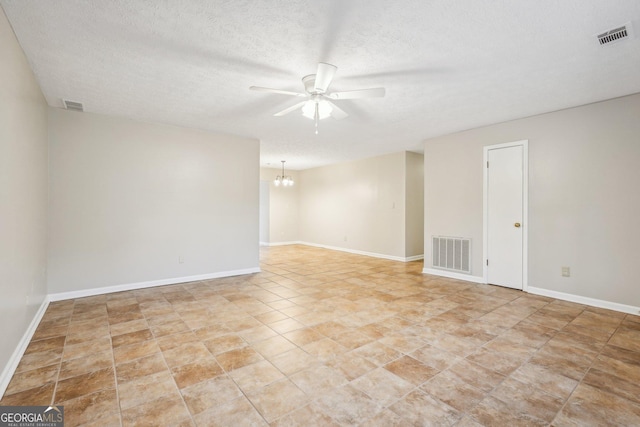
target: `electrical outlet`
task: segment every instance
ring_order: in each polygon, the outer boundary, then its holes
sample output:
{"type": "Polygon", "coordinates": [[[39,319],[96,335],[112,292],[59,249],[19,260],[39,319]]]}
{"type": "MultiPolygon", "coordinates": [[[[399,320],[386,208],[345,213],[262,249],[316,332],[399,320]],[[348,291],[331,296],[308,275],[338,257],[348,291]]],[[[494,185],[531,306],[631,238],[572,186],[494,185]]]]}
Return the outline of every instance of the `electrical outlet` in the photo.
{"type": "Polygon", "coordinates": [[[348,238],[346,234],[344,237],[344,241],[347,242],[348,240],[348,238]]]}
{"type": "Polygon", "coordinates": [[[561,271],[562,277],[570,277],[570,267],[565,267],[567,266],[563,267],[562,266],[561,271]]]}
{"type": "Polygon", "coordinates": [[[178,262],[179,264],[183,264],[184,262],[184,258],[183,256],[179,256],[178,258],[178,262]]]}

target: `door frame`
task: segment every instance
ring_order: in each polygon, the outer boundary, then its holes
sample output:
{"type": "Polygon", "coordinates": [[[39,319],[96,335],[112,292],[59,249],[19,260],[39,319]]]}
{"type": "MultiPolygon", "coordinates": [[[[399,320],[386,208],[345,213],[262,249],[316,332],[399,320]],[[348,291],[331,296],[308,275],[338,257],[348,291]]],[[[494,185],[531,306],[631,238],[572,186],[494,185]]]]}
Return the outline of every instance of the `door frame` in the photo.
{"type": "Polygon", "coordinates": [[[523,260],[522,265],[522,276],[523,291],[527,293],[528,287],[528,209],[528,140],[521,140],[512,142],[492,145],[483,147],[483,261],[483,282],[488,285],[488,268],[487,264],[488,250],[488,170],[487,166],[489,150],[518,146],[522,146],[523,150],[523,209],[522,226],[523,230],[522,251],[523,260]]]}

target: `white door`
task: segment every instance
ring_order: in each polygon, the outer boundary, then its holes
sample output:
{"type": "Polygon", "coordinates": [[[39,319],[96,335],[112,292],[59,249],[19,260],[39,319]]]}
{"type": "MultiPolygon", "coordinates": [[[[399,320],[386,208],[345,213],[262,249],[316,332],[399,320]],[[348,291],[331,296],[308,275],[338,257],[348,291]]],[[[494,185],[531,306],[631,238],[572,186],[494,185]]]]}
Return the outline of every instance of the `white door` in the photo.
{"type": "Polygon", "coordinates": [[[524,277],[524,230],[526,225],[524,221],[525,203],[525,152],[526,144],[513,145],[507,144],[502,146],[487,147],[486,154],[487,165],[486,194],[486,213],[487,217],[485,223],[487,240],[486,255],[487,283],[518,289],[523,289],[524,277]]]}

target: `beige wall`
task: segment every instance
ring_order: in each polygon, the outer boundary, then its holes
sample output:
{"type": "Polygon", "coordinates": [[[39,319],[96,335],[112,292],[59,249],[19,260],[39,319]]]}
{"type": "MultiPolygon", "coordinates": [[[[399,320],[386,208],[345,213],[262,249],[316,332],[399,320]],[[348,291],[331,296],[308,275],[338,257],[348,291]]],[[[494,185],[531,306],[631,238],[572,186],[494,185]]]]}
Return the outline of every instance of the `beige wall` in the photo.
{"type": "Polygon", "coordinates": [[[27,330],[46,294],[46,232],[47,210],[47,112],[44,98],[23,53],[3,12],[0,7],[0,322],[1,327],[0,366],[3,370],[0,380],[0,397],[13,369],[8,365],[12,355],[27,330]]]}
{"type": "Polygon", "coordinates": [[[260,176],[261,180],[269,190],[268,202],[269,206],[269,226],[268,239],[265,243],[276,244],[281,243],[294,242],[299,240],[299,197],[301,185],[299,172],[295,171],[285,170],[285,174],[291,176],[294,181],[294,185],[290,187],[275,186],[274,181],[277,176],[282,174],[282,169],[268,168],[261,168],[260,176]]]}
{"type": "Polygon", "coordinates": [[[473,275],[482,276],[482,200],[483,146],[525,139],[529,139],[529,286],[633,306],[640,306],[640,289],[636,265],[640,256],[640,228],[636,225],[640,207],[640,94],[532,117],[432,139],[425,142],[425,250],[426,266],[430,266],[431,247],[428,243],[430,236],[436,234],[464,236],[473,238],[473,275]],[[561,277],[561,266],[570,266],[571,278],[561,277]]]}
{"type": "MultiPolygon", "coordinates": [[[[407,246],[414,246],[406,242],[407,170],[408,163],[406,151],[372,158],[305,170],[300,172],[300,240],[309,243],[400,258],[416,255],[408,252],[407,246]]],[[[416,227],[413,223],[410,228],[415,231],[416,227]]],[[[415,184],[409,186],[415,191],[415,184]]]]}
{"type": "Polygon", "coordinates": [[[405,221],[405,256],[408,257],[422,255],[424,248],[424,155],[411,152],[406,152],[406,185],[405,192],[406,196],[405,221]]]}
{"type": "Polygon", "coordinates": [[[248,269],[258,268],[259,141],[93,114],[49,109],[50,177],[50,219],[48,284],[50,294],[248,269]]]}

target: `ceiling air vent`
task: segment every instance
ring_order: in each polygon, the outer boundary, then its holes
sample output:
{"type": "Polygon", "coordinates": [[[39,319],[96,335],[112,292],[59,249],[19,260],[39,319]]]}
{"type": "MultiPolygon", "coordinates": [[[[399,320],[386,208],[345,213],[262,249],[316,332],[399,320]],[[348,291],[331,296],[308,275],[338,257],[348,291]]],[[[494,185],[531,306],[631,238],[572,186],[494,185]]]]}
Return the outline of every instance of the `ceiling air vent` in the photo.
{"type": "Polygon", "coordinates": [[[84,111],[82,103],[68,100],[63,100],[64,105],[67,110],[77,111],[82,112],[84,111]]]}
{"type": "Polygon", "coordinates": [[[598,41],[600,45],[606,45],[621,41],[628,39],[631,35],[631,29],[630,24],[626,24],[619,27],[602,33],[597,35],[598,41]]]}

